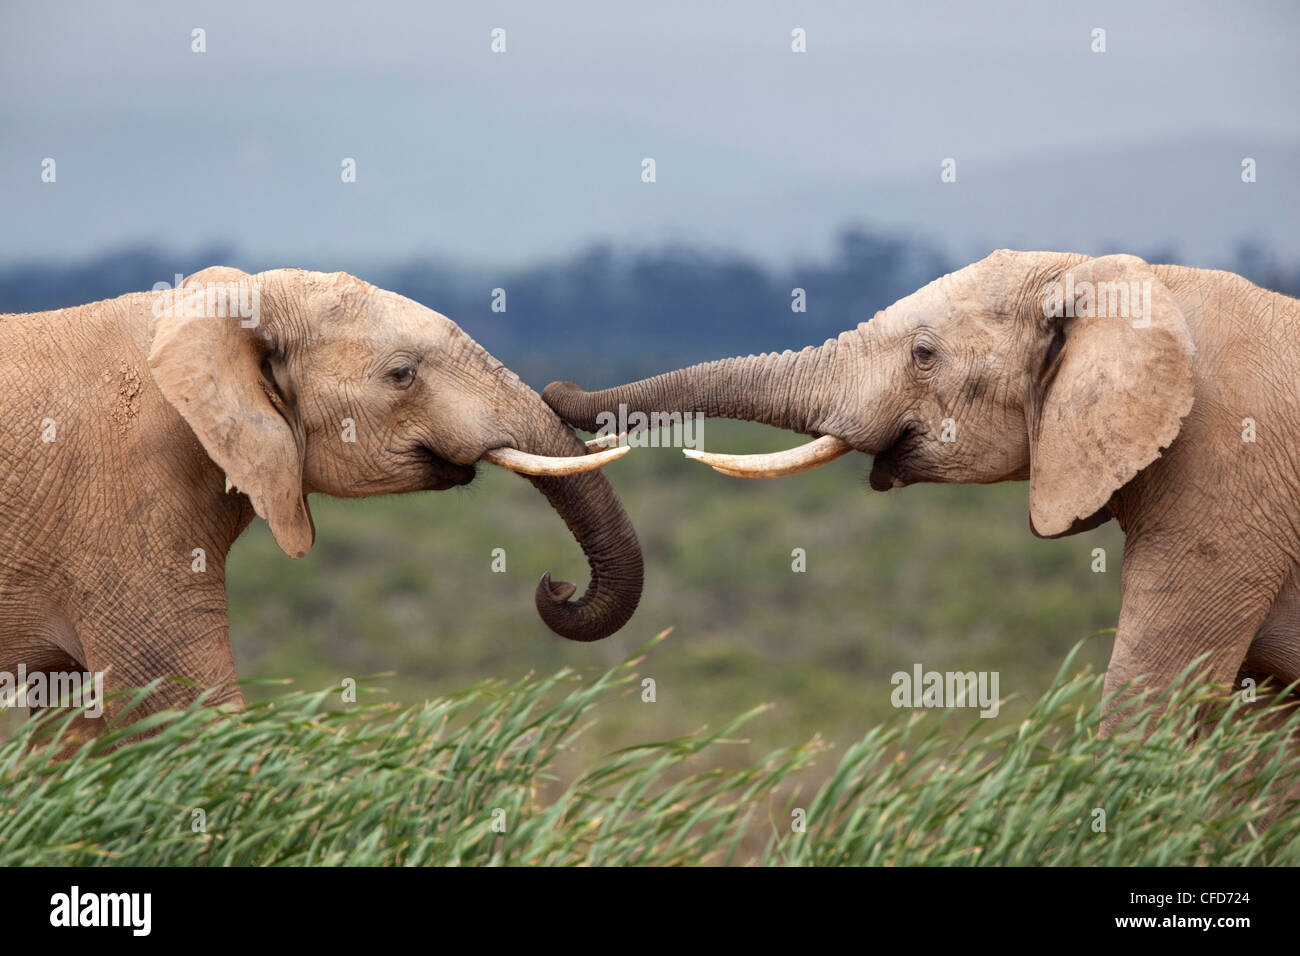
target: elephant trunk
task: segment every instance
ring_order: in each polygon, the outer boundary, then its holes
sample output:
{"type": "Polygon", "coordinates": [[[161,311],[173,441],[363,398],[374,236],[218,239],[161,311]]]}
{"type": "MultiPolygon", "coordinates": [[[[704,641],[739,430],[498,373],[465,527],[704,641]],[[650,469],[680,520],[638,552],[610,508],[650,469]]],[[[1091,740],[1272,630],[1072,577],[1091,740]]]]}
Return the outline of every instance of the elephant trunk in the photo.
{"type": "MultiPolygon", "coordinates": [[[[548,571],[542,578],[534,595],[539,615],[551,630],[570,640],[587,642],[599,640],[617,631],[630,619],[638,604],[643,584],[643,561],[637,535],[615,492],[601,470],[563,477],[527,477],[563,519],[589,561],[590,583],[585,593],[575,601],[567,600],[577,589],[568,582],[552,581],[548,571]]],[[[542,424],[533,426],[528,451],[551,456],[575,456],[587,453],[586,445],[547,409],[541,409],[542,424]]]]}
{"type": "Polygon", "coordinates": [[[598,431],[602,414],[618,414],[622,404],[627,412],[696,414],[753,421],[804,434],[834,433],[845,406],[842,389],[845,376],[837,366],[844,360],[844,348],[838,340],[830,340],[820,347],[808,347],[799,352],[770,353],[708,362],[617,387],[586,393],[570,381],[548,384],[542,398],[566,421],[586,431],[598,431]]]}

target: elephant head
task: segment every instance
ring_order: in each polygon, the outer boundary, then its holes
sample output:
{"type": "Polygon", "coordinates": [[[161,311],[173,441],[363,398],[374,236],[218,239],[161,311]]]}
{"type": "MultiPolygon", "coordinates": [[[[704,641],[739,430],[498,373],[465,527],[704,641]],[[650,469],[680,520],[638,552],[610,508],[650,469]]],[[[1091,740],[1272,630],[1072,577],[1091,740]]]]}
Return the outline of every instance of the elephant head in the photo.
{"type": "Polygon", "coordinates": [[[592,454],[531,389],[449,319],[413,301],[347,275],[281,269],[254,275],[220,267],[201,271],[155,303],[148,364],[162,393],[189,425],[209,457],[226,473],[227,487],[245,493],[283,551],[295,558],[306,554],[315,539],[307,498],[312,492],[344,497],[445,489],[470,483],[478,461],[486,460],[524,473],[562,516],[590,562],[590,586],[581,599],[570,601],[575,586],[543,576],[535,595],[538,611],[549,628],[571,640],[595,641],[617,631],[634,613],[642,589],[643,567],[638,539],[617,497],[597,468],[623,449],[592,454]]]}
{"type": "Polygon", "coordinates": [[[879,492],[918,482],[984,483],[1029,479],[1031,527],[1041,536],[1061,536],[1107,521],[1107,500],[1174,440],[1192,404],[1192,341],[1182,312],[1154,268],[1134,256],[1119,255],[1093,259],[1080,255],[1002,250],[930,284],[820,347],[710,362],[616,388],[586,393],[571,383],[551,383],[542,396],[568,423],[593,431],[602,412],[695,413],[761,422],[816,437],[815,441],[792,451],[762,456],[711,455],[687,451],[726,473],[746,477],[768,477],[800,471],[854,450],[875,456],[869,483],[879,492]]]}

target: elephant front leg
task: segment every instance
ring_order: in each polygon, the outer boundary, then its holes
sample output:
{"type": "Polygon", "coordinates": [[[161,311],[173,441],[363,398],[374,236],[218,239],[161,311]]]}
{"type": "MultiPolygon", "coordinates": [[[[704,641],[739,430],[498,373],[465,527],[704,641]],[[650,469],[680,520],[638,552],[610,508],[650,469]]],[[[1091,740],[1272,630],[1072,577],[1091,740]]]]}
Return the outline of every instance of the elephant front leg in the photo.
{"type": "Polygon", "coordinates": [[[59,740],[59,757],[70,756],[81,744],[97,735],[106,726],[101,709],[103,700],[93,679],[87,676],[87,668],[69,652],[52,641],[39,640],[8,649],[0,655],[0,684],[5,688],[3,706],[13,705],[26,709],[30,718],[44,718],[44,722],[31,735],[27,745],[34,747],[59,740]],[[82,710],[75,716],[71,716],[74,710],[82,710]]]}
{"type": "Polygon", "coordinates": [[[119,609],[82,621],[79,630],[90,670],[105,673],[108,694],[104,715],[111,722],[121,719],[133,721],[164,709],[185,709],[205,690],[211,690],[206,703],[242,710],[245,702],[239,687],[230,643],[224,585],[219,589],[165,591],[142,598],[131,610],[119,609]],[[119,692],[140,687],[161,678],[159,686],[125,714],[131,696],[119,692]]]}
{"type": "Polygon", "coordinates": [[[1293,565],[1280,592],[1263,623],[1250,644],[1238,681],[1249,678],[1261,683],[1267,680],[1279,690],[1300,680],[1300,567],[1293,565]]]}
{"type": "Polygon", "coordinates": [[[1119,693],[1103,717],[1102,734],[1107,737],[1120,727],[1137,695],[1145,691],[1154,698],[1171,686],[1182,671],[1202,654],[1206,657],[1198,676],[1231,692],[1250,646],[1282,586],[1289,565],[1284,555],[1270,543],[1244,534],[1234,540],[1231,548],[1204,539],[1177,546],[1173,535],[1130,537],[1124,549],[1122,607],[1114,647],[1105,678],[1106,695],[1119,693]]]}

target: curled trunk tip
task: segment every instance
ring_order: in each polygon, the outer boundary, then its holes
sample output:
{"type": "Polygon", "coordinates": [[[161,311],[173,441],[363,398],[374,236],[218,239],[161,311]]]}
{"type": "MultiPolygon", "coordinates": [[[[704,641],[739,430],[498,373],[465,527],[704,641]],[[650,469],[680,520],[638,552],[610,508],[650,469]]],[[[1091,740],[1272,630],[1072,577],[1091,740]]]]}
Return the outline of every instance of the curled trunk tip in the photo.
{"type": "MultiPolygon", "coordinates": [[[[535,591],[535,608],[546,626],[566,639],[581,642],[596,642],[618,631],[630,620],[640,600],[644,575],[643,559],[635,530],[604,475],[598,470],[566,477],[525,476],[545,496],[566,523],[588,560],[590,577],[586,592],[575,598],[577,586],[565,581],[553,581],[549,573],[543,575],[535,591]]],[[[585,445],[556,419],[556,427],[563,430],[563,442],[555,442],[547,451],[576,453],[585,450],[585,445]]]]}

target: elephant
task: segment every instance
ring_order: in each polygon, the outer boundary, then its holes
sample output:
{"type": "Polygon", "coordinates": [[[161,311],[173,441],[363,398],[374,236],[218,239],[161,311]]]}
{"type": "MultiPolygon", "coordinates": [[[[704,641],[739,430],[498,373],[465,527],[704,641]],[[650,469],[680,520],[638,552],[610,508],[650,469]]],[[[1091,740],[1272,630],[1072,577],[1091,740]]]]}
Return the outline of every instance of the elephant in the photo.
{"type": "Polygon", "coordinates": [[[567,423],[593,431],[615,414],[691,413],[766,423],[814,438],[801,447],[772,455],[735,456],[685,450],[725,474],[751,478],[793,474],[856,450],[874,457],[868,481],[879,492],[924,482],[988,483],[1027,480],[1030,528],[1038,537],[1064,537],[1115,520],[1124,534],[1120,613],[1104,685],[1112,700],[1101,729],[1110,735],[1140,684],[1155,691],[1169,686],[1182,669],[1204,656],[1205,675],[1221,687],[1267,677],[1286,685],[1300,678],[1300,315],[1300,303],[1227,272],[1147,263],[1136,256],[999,250],[918,290],[819,347],[708,362],[614,388],[585,392],[572,382],[551,382],[542,396],[567,423]]]}
{"type": "MultiPolygon", "coordinates": [[[[7,423],[0,469],[0,672],[106,674],[109,692],[168,677],[139,704],[140,716],[184,704],[205,688],[211,704],[243,707],[230,644],[225,587],[226,553],[256,515],[264,519],[280,549],[294,559],[307,553],[316,538],[308,496],[355,497],[467,486],[483,460],[523,473],[564,519],[590,563],[590,587],[574,601],[575,585],[542,576],[534,598],[545,625],[572,641],[598,641],[626,624],[639,602],[644,566],[636,532],[600,468],[626,449],[591,450],[542,402],[541,397],[446,316],[352,276],[281,268],[253,275],[220,265],[194,274],[172,289],[131,294],[76,308],[0,317],[0,400],[7,423]]],[[[111,700],[107,711],[82,732],[92,734],[115,716],[111,700]]]]}

